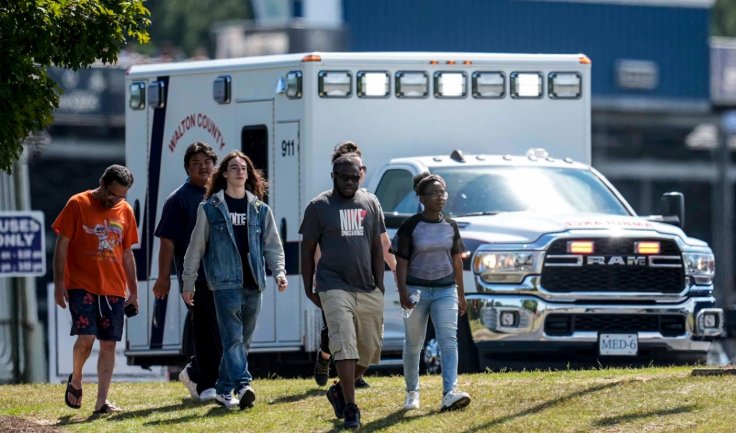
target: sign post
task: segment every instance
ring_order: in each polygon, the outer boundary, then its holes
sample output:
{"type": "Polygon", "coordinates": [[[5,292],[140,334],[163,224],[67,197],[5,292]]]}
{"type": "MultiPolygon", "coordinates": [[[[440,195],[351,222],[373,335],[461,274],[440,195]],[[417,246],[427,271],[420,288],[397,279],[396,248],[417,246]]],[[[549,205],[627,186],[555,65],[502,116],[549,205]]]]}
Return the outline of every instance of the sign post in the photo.
{"type": "Polygon", "coordinates": [[[0,277],[43,276],[46,270],[44,214],[40,211],[0,211],[0,277]]]}

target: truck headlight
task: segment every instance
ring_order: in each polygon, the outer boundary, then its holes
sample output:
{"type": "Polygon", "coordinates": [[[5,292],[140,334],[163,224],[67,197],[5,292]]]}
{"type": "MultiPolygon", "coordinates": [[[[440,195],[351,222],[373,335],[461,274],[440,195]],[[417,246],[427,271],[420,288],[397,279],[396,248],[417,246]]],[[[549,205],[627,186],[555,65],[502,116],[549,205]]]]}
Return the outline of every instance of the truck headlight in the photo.
{"type": "Polygon", "coordinates": [[[528,275],[541,273],[542,253],[537,251],[526,252],[508,251],[481,251],[476,253],[473,263],[475,273],[484,281],[488,283],[520,283],[528,275]]]}
{"type": "Polygon", "coordinates": [[[685,274],[694,278],[695,282],[700,285],[707,284],[711,284],[715,271],[715,259],[713,254],[707,253],[683,253],[684,264],[685,268],[685,274]]]}

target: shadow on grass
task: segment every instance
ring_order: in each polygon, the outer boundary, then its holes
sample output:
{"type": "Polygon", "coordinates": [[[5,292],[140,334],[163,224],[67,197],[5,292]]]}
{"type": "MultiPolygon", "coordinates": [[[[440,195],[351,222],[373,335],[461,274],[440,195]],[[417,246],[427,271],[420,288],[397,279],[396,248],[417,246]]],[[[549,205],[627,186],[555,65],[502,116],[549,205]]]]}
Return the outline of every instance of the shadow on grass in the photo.
{"type": "Polygon", "coordinates": [[[467,429],[462,433],[469,433],[483,431],[511,420],[522,417],[538,413],[570,400],[579,397],[601,391],[605,389],[624,384],[630,380],[624,380],[590,387],[581,391],[575,391],[563,396],[541,403],[517,413],[504,416],[494,419],[484,424],[467,429]]]}
{"type": "MultiPolygon", "coordinates": [[[[402,420],[411,418],[406,417],[406,410],[398,410],[382,418],[374,420],[369,423],[361,424],[360,431],[362,432],[366,432],[378,430],[398,424],[402,420]]],[[[334,428],[328,431],[328,433],[345,432],[344,426],[344,420],[340,419],[333,419],[334,428]]]]}
{"type": "Polygon", "coordinates": [[[674,415],[689,412],[691,412],[699,406],[693,404],[691,405],[680,406],[669,409],[665,409],[641,413],[633,413],[604,418],[595,422],[594,425],[600,427],[608,427],[623,423],[629,422],[637,419],[670,415],[674,415]]]}
{"type": "MultiPolygon", "coordinates": [[[[123,421],[131,418],[146,417],[158,413],[174,411],[206,405],[211,403],[201,402],[189,399],[183,399],[181,403],[158,407],[154,407],[143,409],[128,411],[124,409],[120,412],[108,415],[101,415],[91,414],[85,418],[76,418],[70,415],[66,415],[59,418],[56,424],[58,426],[78,424],[94,421],[100,419],[104,419],[110,421],[123,421]]],[[[219,415],[219,407],[215,407],[210,411],[210,415],[219,415]]],[[[159,422],[163,424],[174,423],[174,420],[163,420],[159,422]]],[[[189,416],[181,418],[189,418],[189,416]]]]}
{"type": "Polygon", "coordinates": [[[316,396],[326,396],[326,389],[314,389],[295,395],[285,395],[277,398],[268,402],[269,405],[283,403],[287,403],[296,402],[308,398],[316,396]]]}

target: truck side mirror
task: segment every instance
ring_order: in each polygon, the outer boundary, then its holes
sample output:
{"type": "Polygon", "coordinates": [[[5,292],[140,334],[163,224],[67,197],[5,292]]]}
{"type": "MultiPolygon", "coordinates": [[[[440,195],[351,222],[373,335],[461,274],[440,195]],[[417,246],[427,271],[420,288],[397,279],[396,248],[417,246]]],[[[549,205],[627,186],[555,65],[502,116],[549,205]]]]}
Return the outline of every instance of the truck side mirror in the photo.
{"type": "Polygon", "coordinates": [[[667,192],[662,195],[660,203],[661,213],[663,217],[663,222],[664,222],[676,225],[684,229],[685,224],[684,203],[684,195],[680,192],[667,192]]]}

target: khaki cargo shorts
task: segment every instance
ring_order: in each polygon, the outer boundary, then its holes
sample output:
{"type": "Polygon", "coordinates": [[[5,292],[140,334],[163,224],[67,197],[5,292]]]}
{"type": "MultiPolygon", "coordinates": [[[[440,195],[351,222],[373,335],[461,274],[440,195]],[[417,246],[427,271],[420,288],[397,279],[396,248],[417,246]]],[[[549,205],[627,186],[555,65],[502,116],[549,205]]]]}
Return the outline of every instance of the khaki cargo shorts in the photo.
{"type": "Polygon", "coordinates": [[[376,289],[371,292],[353,292],[335,289],[319,293],[323,311],[326,319],[329,335],[329,347],[334,360],[357,360],[357,364],[366,368],[379,362],[383,335],[383,323],[384,297],[382,292],[376,289]]]}

